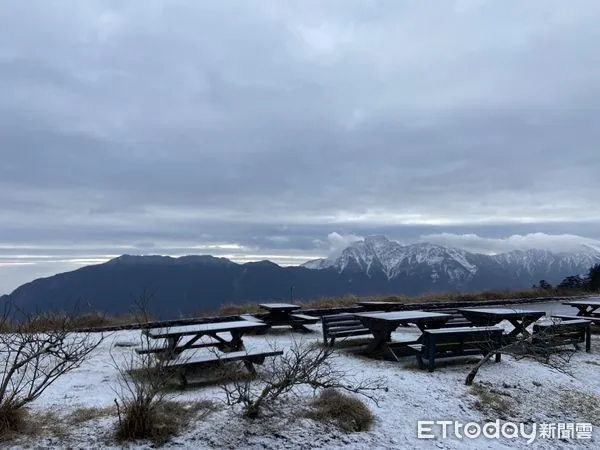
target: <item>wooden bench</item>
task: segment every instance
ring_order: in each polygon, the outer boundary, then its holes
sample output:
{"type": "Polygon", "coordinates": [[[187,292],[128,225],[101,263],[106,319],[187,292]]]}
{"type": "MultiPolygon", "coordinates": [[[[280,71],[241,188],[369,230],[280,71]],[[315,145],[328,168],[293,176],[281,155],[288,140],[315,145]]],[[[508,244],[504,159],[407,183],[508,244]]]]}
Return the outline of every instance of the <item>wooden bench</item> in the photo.
{"type": "Polygon", "coordinates": [[[372,332],[368,328],[364,326],[360,319],[356,317],[351,313],[340,313],[340,314],[321,316],[324,345],[333,346],[336,338],[367,335],[372,335],[372,332]]]}
{"type": "Polygon", "coordinates": [[[579,319],[563,319],[559,322],[549,321],[534,324],[533,328],[532,343],[539,346],[543,349],[547,349],[565,346],[566,345],[573,345],[579,351],[579,343],[585,343],[586,352],[590,353],[591,347],[591,330],[590,332],[591,320],[581,318],[579,319]]]}
{"type": "Polygon", "coordinates": [[[560,315],[553,315],[550,317],[555,318],[556,318],[564,320],[586,320],[590,322],[592,324],[600,326],[600,317],[581,316],[573,315],[562,315],[558,314],[560,315]]]}
{"type": "Polygon", "coordinates": [[[451,315],[451,318],[446,322],[444,326],[445,328],[458,327],[468,327],[473,326],[473,323],[469,320],[460,312],[456,309],[448,308],[439,308],[435,309],[424,309],[424,311],[437,312],[449,314],[451,315]]]}
{"type": "Polygon", "coordinates": [[[293,328],[301,328],[305,325],[311,325],[316,323],[319,321],[319,317],[312,316],[304,314],[298,313],[293,313],[289,315],[291,319],[291,324],[293,328]]]}
{"type": "MultiPolygon", "coordinates": [[[[425,368],[424,360],[427,360],[427,367],[429,372],[433,372],[435,368],[435,359],[444,358],[475,355],[476,354],[484,356],[491,351],[498,349],[502,346],[502,341],[503,329],[496,327],[470,327],[456,328],[451,328],[427,329],[423,331],[423,337],[421,343],[407,346],[414,350],[416,354],[419,367],[425,368]]],[[[500,351],[495,354],[495,361],[500,363],[501,357],[500,351]]]]}
{"type": "Polygon", "coordinates": [[[262,352],[256,351],[252,352],[246,351],[239,351],[222,354],[206,354],[194,356],[188,359],[182,358],[166,362],[164,367],[169,370],[178,372],[181,384],[184,388],[187,384],[187,376],[188,370],[200,367],[220,365],[225,362],[239,361],[243,361],[244,365],[252,374],[257,374],[253,364],[263,364],[267,357],[273,357],[282,355],[284,351],[276,351],[262,352]]]}

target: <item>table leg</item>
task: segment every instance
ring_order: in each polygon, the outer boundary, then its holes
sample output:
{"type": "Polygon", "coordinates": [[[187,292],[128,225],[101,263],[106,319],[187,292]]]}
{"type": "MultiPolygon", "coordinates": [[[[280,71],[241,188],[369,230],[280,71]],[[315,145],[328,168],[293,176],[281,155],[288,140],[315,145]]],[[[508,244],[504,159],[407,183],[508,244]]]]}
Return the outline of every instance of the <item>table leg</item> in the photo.
{"type": "Polygon", "coordinates": [[[519,335],[522,334],[524,338],[528,338],[531,334],[525,329],[535,321],[529,318],[523,318],[522,320],[516,319],[509,319],[509,322],[513,325],[514,329],[508,333],[508,337],[515,338],[519,335]]]}

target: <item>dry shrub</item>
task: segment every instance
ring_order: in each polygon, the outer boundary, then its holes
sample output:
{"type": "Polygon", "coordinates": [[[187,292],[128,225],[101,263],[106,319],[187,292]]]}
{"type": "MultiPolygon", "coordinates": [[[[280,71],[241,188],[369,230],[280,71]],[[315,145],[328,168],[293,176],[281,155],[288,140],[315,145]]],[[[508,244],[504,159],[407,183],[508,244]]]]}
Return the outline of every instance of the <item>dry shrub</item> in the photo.
{"type": "Polygon", "coordinates": [[[137,403],[131,403],[125,406],[121,412],[122,418],[119,422],[116,434],[117,441],[128,441],[140,439],[148,439],[156,445],[164,445],[172,437],[176,435],[194,419],[203,418],[213,410],[213,405],[209,402],[198,402],[183,404],[178,402],[163,400],[152,408],[146,408],[137,403]]]}
{"type": "Polygon", "coordinates": [[[27,416],[27,411],[22,408],[18,409],[8,408],[0,408],[0,443],[3,439],[12,437],[11,435],[24,432],[26,430],[28,421],[27,416]]]}
{"type": "Polygon", "coordinates": [[[374,417],[372,413],[365,403],[358,398],[333,389],[324,389],[313,403],[313,410],[308,415],[311,419],[332,424],[347,432],[357,432],[366,431],[370,429],[374,421],[374,417]]]}

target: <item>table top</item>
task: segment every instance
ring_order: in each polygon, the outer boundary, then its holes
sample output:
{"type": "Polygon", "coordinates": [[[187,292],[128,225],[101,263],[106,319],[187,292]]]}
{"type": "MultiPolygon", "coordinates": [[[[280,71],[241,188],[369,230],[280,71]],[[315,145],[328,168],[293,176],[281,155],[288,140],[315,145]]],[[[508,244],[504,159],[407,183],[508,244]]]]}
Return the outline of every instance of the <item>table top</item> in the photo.
{"type": "Polygon", "coordinates": [[[468,308],[464,309],[458,309],[459,312],[463,313],[463,315],[484,316],[492,316],[506,318],[531,317],[540,317],[546,314],[544,311],[531,310],[507,308],[468,308]]]}
{"type": "Polygon", "coordinates": [[[563,302],[564,305],[579,306],[600,306],[600,299],[588,299],[590,300],[580,299],[582,300],[577,300],[573,301],[563,302]]]}
{"type": "Polygon", "coordinates": [[[212,332],[225,332],[233,330],[243,330],[264,328],[265,324],[261,322],[255,322],[247,320],[242,320],[238,321],[234,321],[198,324],[170,327],[148,329],[145,334],[151,338],[157,338],[174,337],[186,335],[194,335],[212,332]]]}
{"type": "Polygon", "coordinates": [[[427,320],[435,320],[448,319],[452,316],[449,314],[433,312],[428,312],[417,310],[413,311],[382,312],[376,312],[354,313],[354,316],[371,320],[394,322],[409,322],[427,320]]]}
{"type": "Polygon", "coordinates": [[[258,305],[258,306],[264,309],[271,310],[294,310],[302,308],[298,305],[291,304],[287,303],[262,303],[258,305]]]}

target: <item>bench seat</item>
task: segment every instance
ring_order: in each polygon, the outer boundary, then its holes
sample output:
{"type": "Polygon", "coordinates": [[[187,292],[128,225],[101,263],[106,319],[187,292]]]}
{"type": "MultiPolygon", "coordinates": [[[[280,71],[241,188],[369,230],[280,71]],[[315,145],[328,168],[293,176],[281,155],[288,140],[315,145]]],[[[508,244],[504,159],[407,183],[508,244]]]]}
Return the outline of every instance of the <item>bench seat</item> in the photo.
{"type": "Polygon", "coordinates": [[[180,380],[183,386],[187,385],[187,370],[205,366],[211,366],[218,365],[224,362],[243,361],[246,368],[252,373],[256,373],[253,364],[263,364],[266,357],[273,357],[282,355],[284,351],[269,351],[265,352],[257,351],[239,351],[235,352],[220,354],[210,354],[196,355],[190,358],[181,358],[174,360],[166,361],[165,368],[171,370],[176,370],[179,374],[180,380]]]}
{"type": "Polygon", "coordinates": [[[591,334],[590,327],[592,322],[585,318],[576,315],[577,319],[563,319],[559,322],[548,321],[534,324],[532,338],[532,343],[541,347],[542,351],[564,346],[569,345],[573,345],[575,349],[579,349],[579,344],[585,343],[586,352],[591,352],[591,334]]]}
{"type": "Polygon", "coordinates": [[[573,315],[560,314],[556,314],[551,316],[553,318],[557,318],[565,320],[587,320],[591,322],[592,324],[596,325],[600,325],[600,317],[581,316],[573,315]]]}
{"type": "Polygon", "coordinates": [[[451,315],[450,319],[444,324],[444,328],[459,327],[466,327],[471,326],[474,324],[469,320],[460,312],[456,309],[446,308],[438,308],[436,309],[424,309],[424,311],[433,312],[445,313],[451,315]]]}
{"type": "Polygon", "coordinates": [[[361,321],[361,320],[350,313],[339,313],[341,314],[328,315],[321,317],[322,322],[323,338],[325,346],[333,346],[336,338],[350,337],[357,336],[372,335],[372,333],[361,321]]]}
{"type": "MultiPolygon", "coordinates": [[[[409,348],[416,353],[417,361],[420,368],[425,368],[424,360],[427,360],[427,367],[430,372],[434,371],[436,359],[462,356],[479,355],[485,356],[491,351],[499,349],[502,345],[502,341],[503,329],[496,327],[447,327],[443,328],[424,330],[423,334],[423,338],[420,344],[408,345],[409,348]]],[[[500,362],[501,358],[500,352],[496,352],[495,362],[500,362]]]]}
{"type": "Polygon", "coordinates": [[[292,318],[292,322],[297,322],[303,324],[314,324],[318,322],[319,321],[319,317],[312,316],[304,314],[298,313],[294,313],[290,314],[290,316],[292,318]]]}

